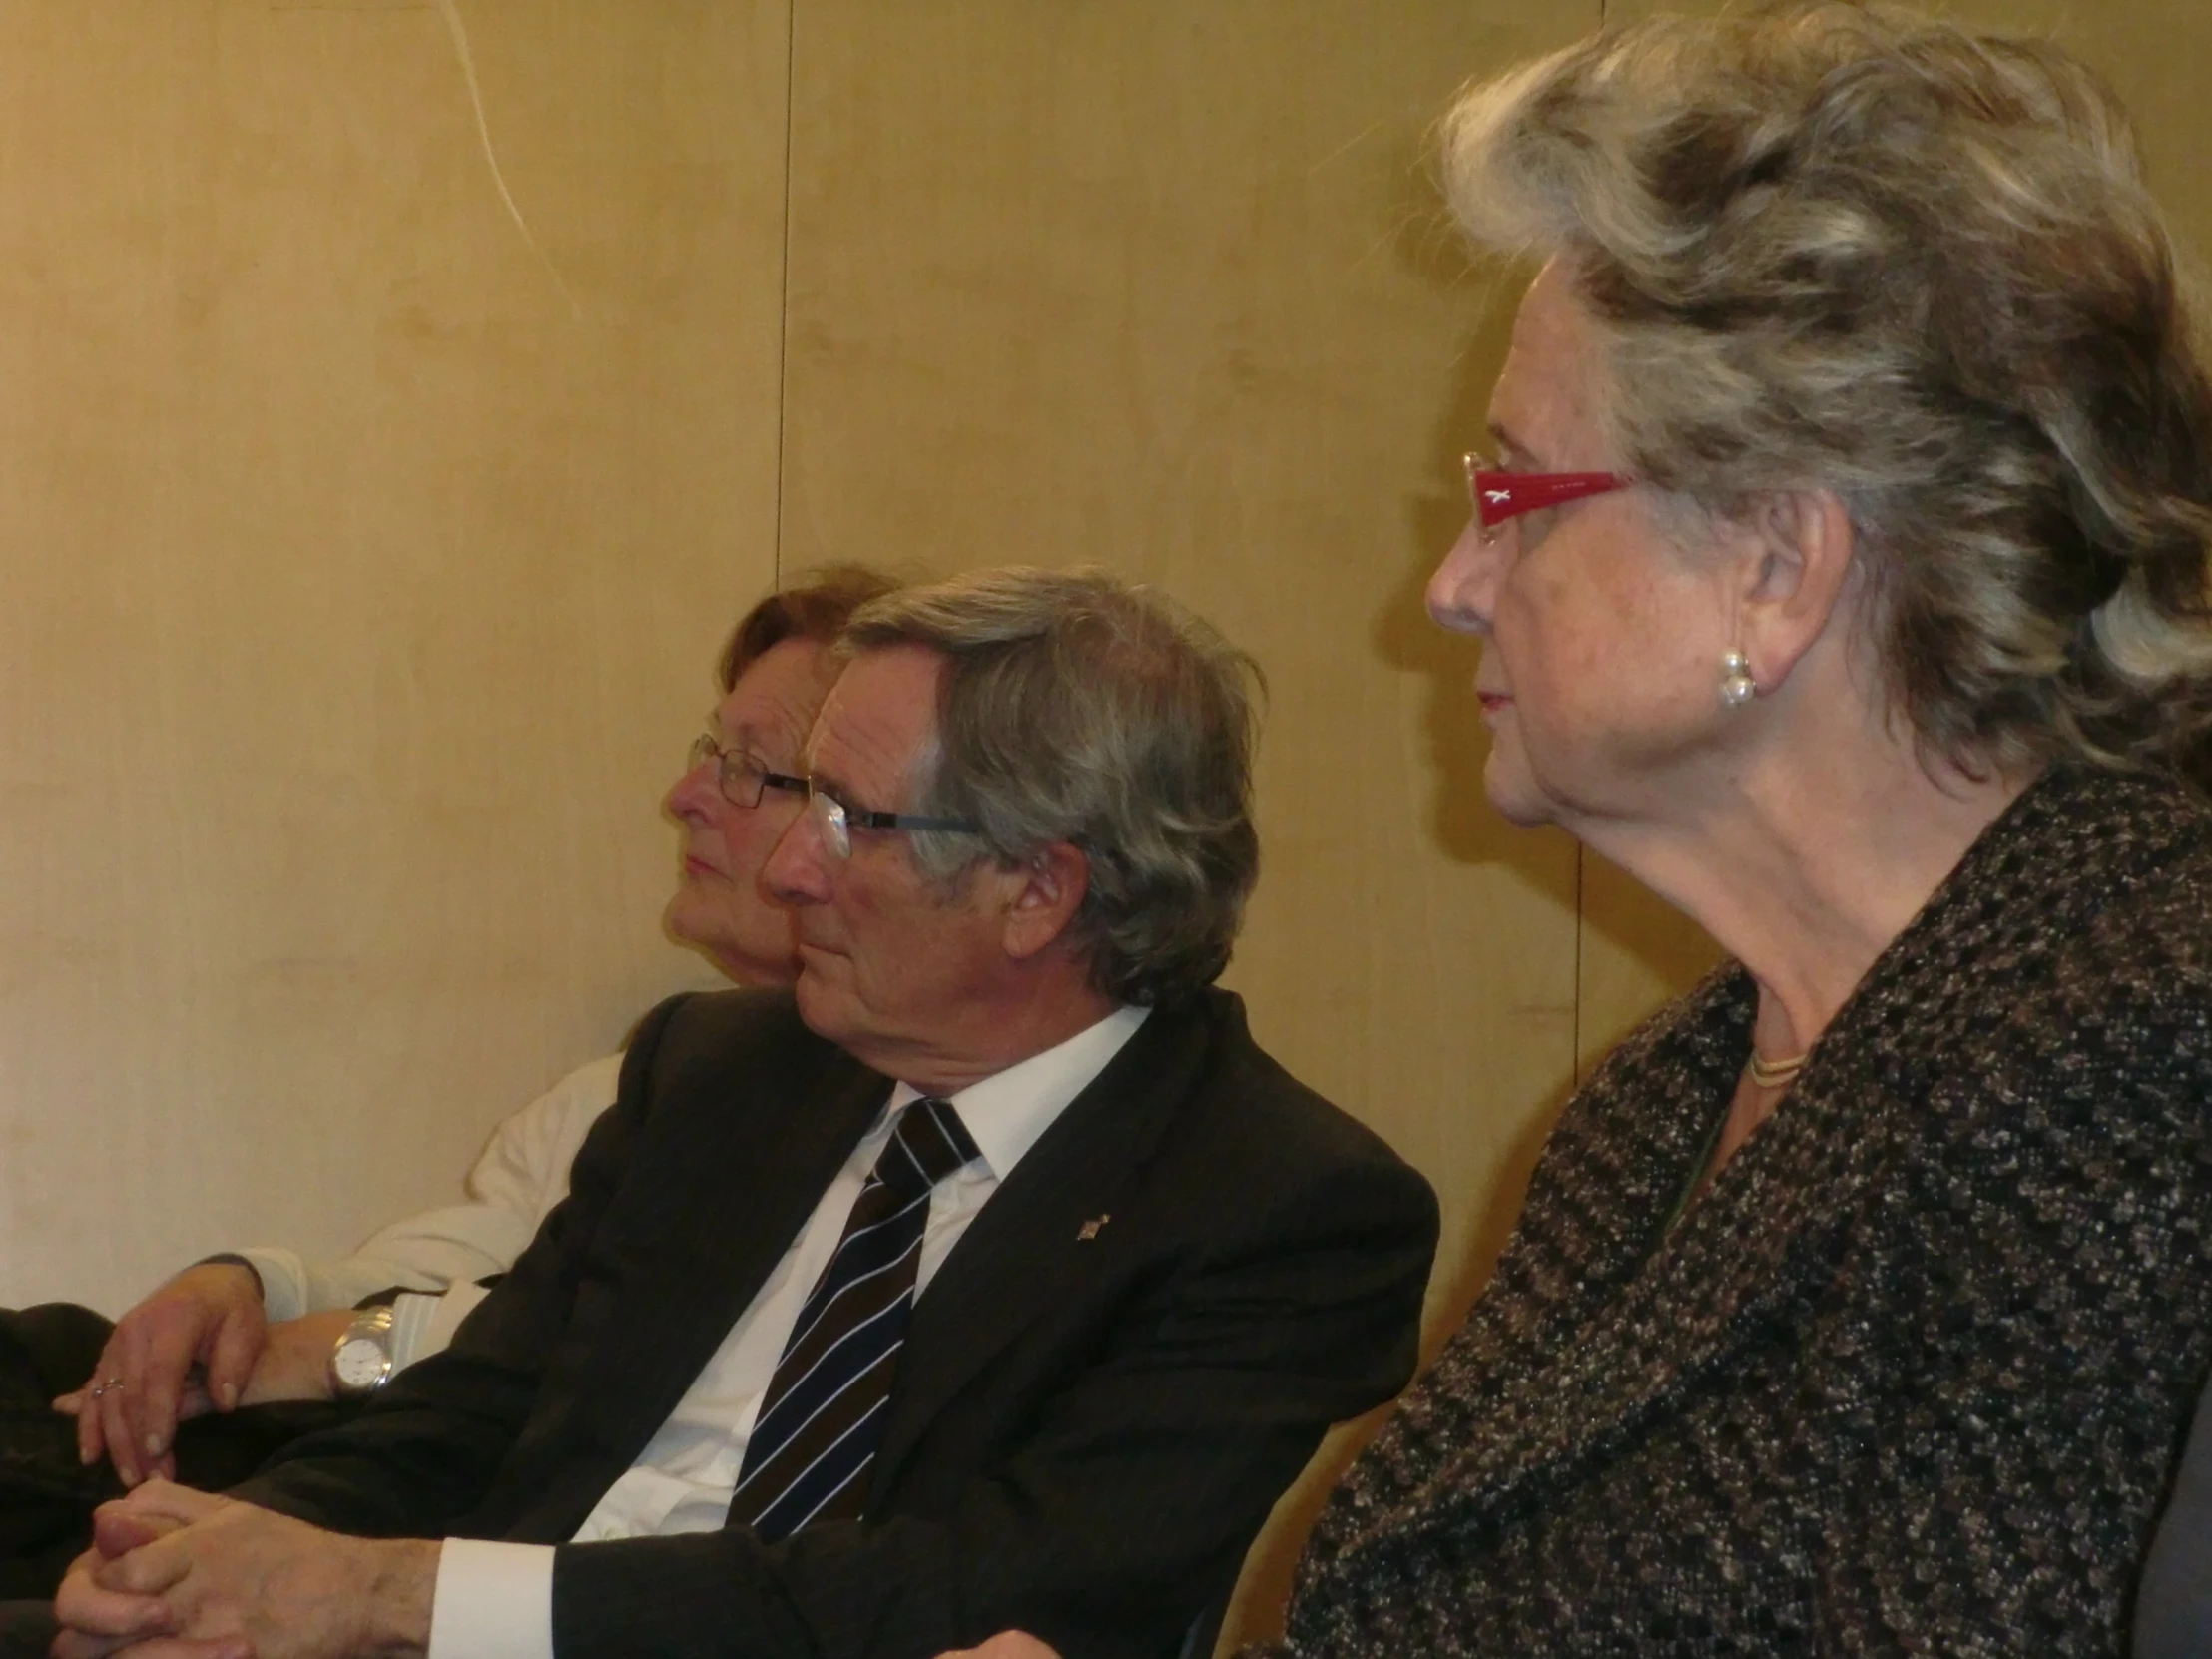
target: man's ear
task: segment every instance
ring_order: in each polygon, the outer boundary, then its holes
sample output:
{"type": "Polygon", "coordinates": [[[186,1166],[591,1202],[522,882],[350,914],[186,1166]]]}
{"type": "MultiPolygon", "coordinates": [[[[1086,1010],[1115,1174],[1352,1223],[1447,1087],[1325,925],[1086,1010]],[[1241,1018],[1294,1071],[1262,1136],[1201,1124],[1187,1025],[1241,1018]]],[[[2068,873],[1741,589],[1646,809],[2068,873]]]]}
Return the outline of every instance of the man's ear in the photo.
{"type": "Polygon", "coordinates": [[[1085,854],[1071,842],[1057,841],[1044,846],[1020,864],[1002,872],[1010,890],[1004,913],[1003,940],[1008,956],[1016,960],[1027,960],[1050,946],[1068,930],[1088,891],[1088,861],[1085,854]]]}
{"type": "Polygon", "coordinates": [[[1782,683],[1842,609],[1851,577],[1857,538],[1848,511],[1835,492],[1823,488],[1769,491],[1756,499],[1744,527],[1750,560],[1746,590],[1740,595],[1741,642],[1761,692],[1771,692],[1782,683]]]}

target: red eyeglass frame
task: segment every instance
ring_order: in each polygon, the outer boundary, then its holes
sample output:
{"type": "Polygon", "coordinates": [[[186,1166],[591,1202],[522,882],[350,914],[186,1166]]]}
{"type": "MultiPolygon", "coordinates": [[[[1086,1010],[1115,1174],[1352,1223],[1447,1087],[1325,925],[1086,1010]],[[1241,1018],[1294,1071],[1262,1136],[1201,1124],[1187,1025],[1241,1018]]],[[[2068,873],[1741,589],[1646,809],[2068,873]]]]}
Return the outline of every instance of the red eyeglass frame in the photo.
{"type": "Polygon", "coordinates": [[[1557,506],[1579,499],[1632,487],[1634,480],[1627,475],[1607,472],[1510,472],[1488,468],[1485,457],[1472,451],[1461,457],[1477,521],[1485,533],[1493,533],[1510,519],[1531,511],[1557,506]]]}

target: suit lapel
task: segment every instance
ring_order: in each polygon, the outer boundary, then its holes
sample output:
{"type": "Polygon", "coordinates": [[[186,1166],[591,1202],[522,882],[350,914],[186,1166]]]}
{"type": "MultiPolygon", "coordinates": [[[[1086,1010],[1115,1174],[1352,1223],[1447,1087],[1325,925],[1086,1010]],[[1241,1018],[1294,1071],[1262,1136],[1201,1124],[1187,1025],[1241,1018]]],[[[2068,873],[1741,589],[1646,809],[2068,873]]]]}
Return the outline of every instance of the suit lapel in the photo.
{"type": "Polygon", "coordinates": [[[1613,1455],[1625,1440],[1676,1407],[1766,1335],[1833,1273],[1836,1249],[1879,1161],[1879,1138],[1820,1093],[1820,1078],[1809,1069],[1792,1097],[1724,1169],[1709,1192],[1585,1327],[1524,1375],[1503,1399],[1482,1438],[1454,1459],[1440,1481],[1461,1513],[1469,1505],[1493,1512],[1507,1502],[1538,1501],[1525,1488],[1569,1483],[1586,1462],[1613,1455]]]}
{"type": "Polygon", "coordinates": [[[819,1060],[774,1067],[772,1076],[746,1079],[743,1100],[732,1100],[729,1071],[710,1064],[671,1085],[685,1090],[686,1133],[661,1137],[657,1177],[636,1185],[654,1212],[624,1218],[636,1233],[635,1268],[626,1274],[606,1330],[591,1336],[593,1348],[605,1343],[587,1409],[596,1438],[632,1457],[660,1427],[720,1347],[785,1253],[888,1095],[890,1082],[825,1044],[819,1060]],[[604,1366],[609,1353],[629,1357],[629,1364],[604,1366]]]}
{"type": "Polygon", "coordinates": [[[881,1494],[943,1406],[1031,1323],[1058,1307],[1091,1303],[1085,1287],[1106,1258],[1078,1237],[1084,1222],[1113,1212],[1203,1073],[1219,1036],[1210,1007],[1235,1004],[1221,992],[1193,1010],[1158,1009],[1094,1082],[1073,1101],[997,1190],[940,1267],[917,1304],[900,1358],[883,1441],[871,1475],[872,1489],[881,1494]]]}
{"type": "MultiPolygon", "coordinates": [[[[1397,1504],[1396,1522],[1419,1529],[1542,1501],[1540,1488],[1569,1484],[1588,1463],[1611,1457],[1629,1438],[1713,1386],[1712,1381],[1799,1317],[1833,1279],[1861,1209],[1876,1199],[1901,1148],[1914,1136],[1934,1085],[1928,1063],[1976,979],[1962,958],[1962,941],[1972,937],[1961,894],[1981,903],[2008,835],[1986,835],[1867,977],[1831,1025],[1794,1088],[1670,1235],[1636,1262],[1622,1254],[1623,1277],[1594,1286],[1578,1326],[1546,1332],[1548,1351],[1484,1408],[1482,1427],[1418,1497],[1397,1504]]],[[[1702,1002],[1686,1010],[1695,1062],[1683,1064],[1674,1099],[1653,1101],[1654,1077],[1635,1065],[1608,1068],[1603,1081],[1673,1128],[1669,1145],[1680,1146],[1687,1100],[1723,1110],[1748,1052],[1751,986],[1737,968],[1735,1001],[1702,1002]]],[[[1685,1166],[1678,1160],[1665,1168],[1677,1180],[1685,1166]]]]}

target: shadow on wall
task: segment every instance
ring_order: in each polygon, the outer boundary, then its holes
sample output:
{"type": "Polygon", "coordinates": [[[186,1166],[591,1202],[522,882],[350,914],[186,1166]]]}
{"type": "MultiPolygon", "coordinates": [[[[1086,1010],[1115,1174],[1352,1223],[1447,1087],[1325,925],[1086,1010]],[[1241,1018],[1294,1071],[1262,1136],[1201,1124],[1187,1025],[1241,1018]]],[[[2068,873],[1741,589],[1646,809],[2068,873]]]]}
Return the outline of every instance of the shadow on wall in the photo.
{"type": "Polygon", "coordinates": [[[1489,741],[1472,688],[1482,645],[1472,637],[1447,632],[1428,619],[1423,598],[1427,580],[1465,527],[1470,511],[1460,456],[1486,442],[1489,392],[1502,364],[1523,282],[1508,272],[1489,273],[1480,301],[1484,312],[1462,346],[1451,394],[1436,416],[1429,473],[1436,486],[1409,498],[1405,507],[1412,544],[1422,551],[1397,574],[1373,624],[1372,637],[1379,655],[1393,667],[1424,676],[1429,687],[1424,722],[1436,783],[1431,810],[1436,842],[1455,862],[1510,865],[1533,887],[1572,912],[1578,902],[1570,873],[1556,856],[1541,855],[1539,840],[1501,819],[1488,803],[1481,778],[1489,741]]]}
{"type": "MultiPolygon", "coordinates": [[[[1451,388],[1433,420],[1428,473],[1437,486],[1407,498],[1405,509],[1418,560],[1399,572],[1374,622],[1373,643],[1386,663],[1423,676],[1428,688],[1423,721],[1435,782],[1430,814],[1437,842],[1454,861],[1508,866],[1528,885],[1572,914],[1580,913],[1579,860],[1565,861],[1537,834],[1505,822],[1489,804],[1482,779],[1490,741],[1472,688],[1482,642],[1438,627],[1427,615],[1423,596],[1430,575],[1463,530],[1471,513],[1461,456],[1487,443],[1489,395],[1506,355],[1522,291],[1534,273],[1489,261],[1470,263],[1431,180],[1423,178],[1427,208],[1407,214],[1396,243],[1398,259],[1427,278],[1467,293],[1474,322],[1461,344],[1451,388]]],[[[1472,1213],[1479,1219],[1458,1262],[1439,1260],[1433,1273],[1421,1367],[1466,1318],[1511,1234],[1535,1163],[1575,1084],[1570,1074],[1549,1094],[1496,1163],[1472,1213]]],[[[1383,1418],[1382,1414],[1332,1448],[1348,1461],[1383,1418]]]]}
{"type": "MultiPolygon", "coordinates": [[[[1531,272],[1487,264],[1480,271],[1482,313],[1461,349],[1453,389],[1436,418],[1431,475],[1441,480],[1436,488],[1408,498],[1405,511],[1418,558],[1398,574],[1372,627],[1376,650],[1390,665],[1425,676],[1429,689],[1424,719],[1436,783],[1431,821],[1438,845],[1456,862],[1510,865],[1528,885],[1577,915],[1579,924],[1603,934],[1614,950],[1636,961],[1654,984],[1680,988],[1695,983],[1722,953],[1700,928],[1624,873],[1580,848],[1572,867],[1538,851],[1542,843],[1530,832],[1506,823],[1488,804],[1481,777],[1490,742],[1471,689],[1482,645],[1474,638],[1446,632],[1428,619],[1422,599],[1428,578],[1464,527],[1470,510],[1460,456],[1487,443],[1487,400],[1509,345],[1513,316],[1531,272]]],[[[1615,1021],[1609,999],[1598,999],[1600,1053],[1626,1035],[1630,1022],[1615,1021]]],[[[1443,257],[1409,235],[1409,257],[1435,269],[1443,257]]],[[[1583,1053],[1591,1054],[1591,1029],[1583,1027],[1583,1053]]],[[[1468,286],[1463,261],[1454,285],[1468,286]]]]}
{"type": "Polygon", "coordinates": [[[1524,1124],[1509,1148],[1499,1157],[1474,1213],[1479,1219],[1456,1263],[1438,1260],[1432,1273],[1421,1364],[1424,1370],[1451,1335],[1457,1331],[1485,1287],[1517,1223],[1535,1166],[1576,1085],[1571,1079],[1560,1084],[1524,1124]]]}
{"type": "MultiPolygon", "coordinates": [[[[1427,682],[1423,722],[1434,784],[1430,813],[1435,841],[1455,863],[1507,866],[1524,883],[1633,958],[1658,984],[1687,984],[1712,960],[1711,943],[1655,897],[1587,853],[1563,859],[1553,833],[1516,829],[1490,808],[1481,779],[1489,742],[1472,688],[1481,642],[1446,632],[1428,619],[1422,599],[1427,579],[1465,526],[1470,512],[1460,455],[1486,444],[1488,395],[1508,348],[1511,324],[1530,271],[1489,263],[1471,267],[1430,182],[1409,164],[1415,190],[1401,212],[1394,255],[1423,278],[1464,295],[1470,319],[1449,391],[1434,414],[1424,487],[1404,500],[1413,557],[1395,573],[1371,623],[1370,638],[1382,661],[1427,682]]],[[[1477,1192],[1446,1196],[1468,1199],[1472,1226],[1453,1257],[1438,1259],[1432,1279],[1423,1336],[1422,1369],[1462,1323],[1489,1281],[1520,1214],[1535,1165],[1577,1082],[1570,1066],[1493,1157],[1477,1192]]],[[[1334,1430],[1296,1485],[1283,1497],[1245,1568],[1222,1644],[1279,1636],[1299,1548],[1340,1475],[1387,1419],[1391,1405],[1334,1430]]],[[[1578,1019],[1591,986],[1576,984],[1578,1019]]],[[[1623,1032],[1606,1030],[1606,1047],[1623,1032]]]]}

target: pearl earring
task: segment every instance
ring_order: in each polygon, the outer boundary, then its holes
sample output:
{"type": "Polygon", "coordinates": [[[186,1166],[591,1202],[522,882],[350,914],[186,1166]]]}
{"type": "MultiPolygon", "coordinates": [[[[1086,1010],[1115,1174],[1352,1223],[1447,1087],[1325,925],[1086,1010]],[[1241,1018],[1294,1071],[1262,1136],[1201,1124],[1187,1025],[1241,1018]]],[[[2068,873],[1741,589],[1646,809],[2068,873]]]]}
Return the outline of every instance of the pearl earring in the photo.
{"type": "Polygon", "coordinates": [[[1725,707],[1736,708],[1750,702],[1757,693],[1758,687],[1752,676],[1749,660],[1740,650],[1731,650],[1721,659],[1722,678],[1720,688],[1720,699],[1725,707]]]}

